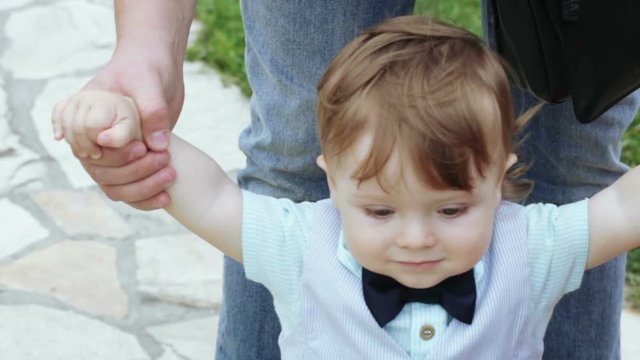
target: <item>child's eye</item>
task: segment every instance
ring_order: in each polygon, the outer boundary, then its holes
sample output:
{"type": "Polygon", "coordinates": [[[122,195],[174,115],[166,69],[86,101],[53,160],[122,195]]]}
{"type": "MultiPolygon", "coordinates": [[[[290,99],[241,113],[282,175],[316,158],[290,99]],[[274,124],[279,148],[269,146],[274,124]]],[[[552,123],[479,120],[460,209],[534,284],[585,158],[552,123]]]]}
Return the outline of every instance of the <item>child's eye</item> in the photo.
{"type": "Polygon", "coordinates": [[[466,212],[467,208],[468,207],[446,207],[448,208],[443,208],[438,211],[441,214],[446,217],[451,218],[459,216],[466,212]]]}
{"type": "Polygon", "coordinates": [[[379,218],[381,219],[386,218],[394,214],[394,212],[392,209],[384,208],[365,208],[365,212],[367,216],[370,216],[375,218],[379,218]]]}

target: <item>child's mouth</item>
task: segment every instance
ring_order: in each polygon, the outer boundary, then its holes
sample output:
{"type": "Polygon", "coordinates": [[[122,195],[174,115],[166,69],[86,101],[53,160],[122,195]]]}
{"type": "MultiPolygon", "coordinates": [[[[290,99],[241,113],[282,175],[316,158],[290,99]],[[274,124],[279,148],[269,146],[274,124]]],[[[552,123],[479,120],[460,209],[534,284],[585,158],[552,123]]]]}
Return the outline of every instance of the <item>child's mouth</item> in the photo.
{"type": "Polygon", "coordinates": [[[443,260],[430,260],[428,261],[403,261],[397,262],[400,264],[407,267],[417,270],[430,269],[436,267],[443,260]]]}

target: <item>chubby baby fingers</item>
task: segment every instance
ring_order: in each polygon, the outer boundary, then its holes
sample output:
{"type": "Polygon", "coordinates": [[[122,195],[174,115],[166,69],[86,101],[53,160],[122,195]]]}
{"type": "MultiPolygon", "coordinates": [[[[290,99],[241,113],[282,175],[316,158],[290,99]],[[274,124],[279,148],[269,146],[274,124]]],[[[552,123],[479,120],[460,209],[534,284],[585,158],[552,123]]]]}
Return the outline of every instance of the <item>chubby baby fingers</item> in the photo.
{"type": "Polygon", "coordinates": [[[93,106],[88,117],[92,127],[90,130],[91,136],[99,145],[106,147],[118,148],[124,146],[134,140],[142,140],[141,133],[140,124],[136,106],[132,99],[127,97],[109,93],[98,94],[104,101],[93,106]]]}
{"type": "Polygon", "coordinates": [[[56,103],[52,111],[51,118],[52,128],[55,141],[56,140],[60,140],[64,138],[63,127],[62,123],[63,121],[63,113],[67,106],[71,98],[67,98],[56,103]]]}
{"type": "Polygon", "coordinates": [[[95,159],[101,157],[101,149],[89,135],[86,126],[88,114],[90,110],[90,105],[73,98],[66,108],[63,113],[63,125],[64,137],[70,144],[76,156],[83,159],[89,157],[95,159]]]}
{"type": "Polygon", "coordinates": [[[129,121],[122,121],[115,124],[110,128],[105,130],[98,135],[97,142],[100,145],[104,147],[117,148],[123,147],[134,140],[139,140],[135,125],[129,121]]]}

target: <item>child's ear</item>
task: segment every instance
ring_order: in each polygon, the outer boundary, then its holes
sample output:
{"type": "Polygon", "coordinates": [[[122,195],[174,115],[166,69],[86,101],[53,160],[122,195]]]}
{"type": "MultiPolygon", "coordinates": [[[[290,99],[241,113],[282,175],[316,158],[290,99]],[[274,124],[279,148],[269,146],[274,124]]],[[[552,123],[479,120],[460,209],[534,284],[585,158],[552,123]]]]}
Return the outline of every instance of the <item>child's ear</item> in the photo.
{"type": "Polygon", "coordinates": [[[517,155],[513,153],[509,153],[505,164],[504,173],[506,173],[517,161],[517,155]]]}
{"type": "Polygon", "coordinates": [[[507,156],[504,167],[504,170],[500,177],[499,186],[496,187],[496,192],[495,196],[499,203],[500,202],[502,198],[502,185],[505,179],[507,171],[517,162],[517,155],[513,153],[509,153],[507,156]]]}
{"type": "Polygon", "coordinates": [[[326,161],[324,155],[320,154],[317,158],[316,161],[317,165],[322,169],[323,169],[327,176],[328,178],[328,173],[326,161]]]}
{"type": "Polygon", "coordinates": [[[333,195],[334,191],[335,181],[327,165],[325,157],[322,154],[317,157],[316,162],[319,167],[325,172],[329,189],[331,198],[333,199],[333,195]]]}

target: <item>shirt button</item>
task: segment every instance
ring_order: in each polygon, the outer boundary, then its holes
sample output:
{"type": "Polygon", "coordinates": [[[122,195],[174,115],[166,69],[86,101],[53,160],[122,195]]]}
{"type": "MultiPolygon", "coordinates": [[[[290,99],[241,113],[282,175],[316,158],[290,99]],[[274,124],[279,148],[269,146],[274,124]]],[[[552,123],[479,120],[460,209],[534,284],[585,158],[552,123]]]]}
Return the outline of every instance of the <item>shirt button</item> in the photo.
{"type": "Polygon", "coordinates": [[[420,335],[421,339],[425,340],[429,340],[433,338],[435,334],[435,328],[431,325],[423,325],[420,329],[420,335]]]}

